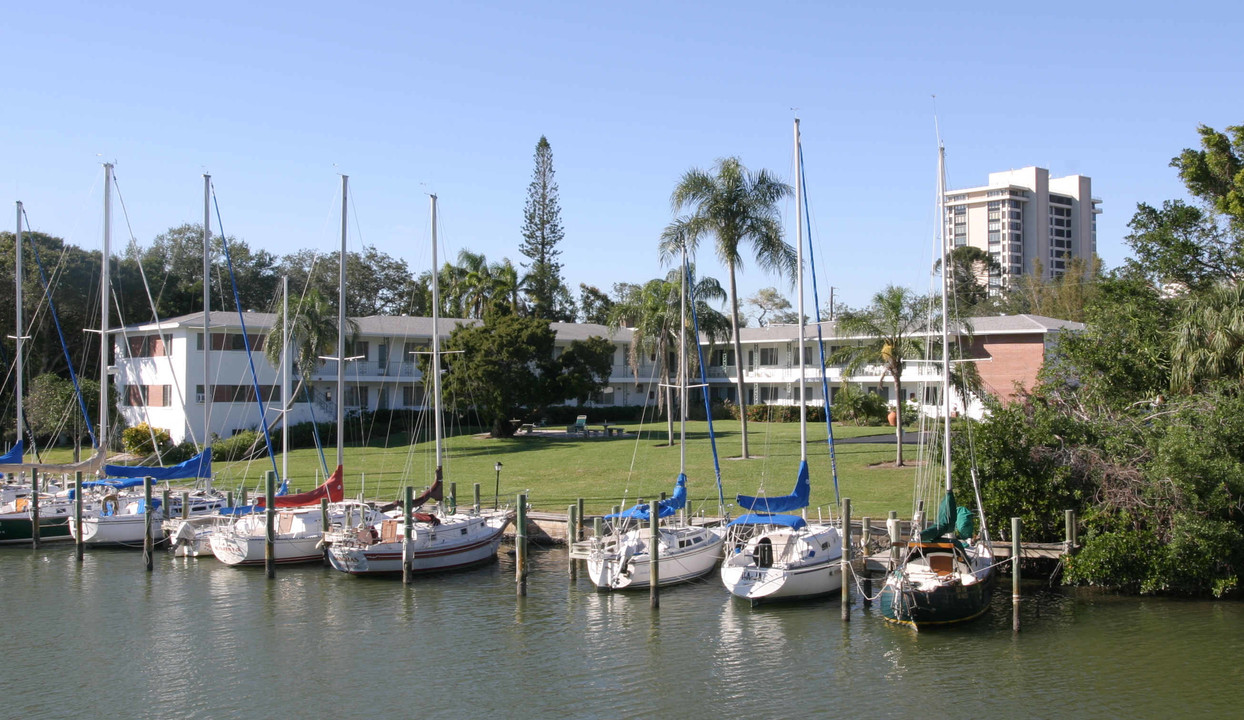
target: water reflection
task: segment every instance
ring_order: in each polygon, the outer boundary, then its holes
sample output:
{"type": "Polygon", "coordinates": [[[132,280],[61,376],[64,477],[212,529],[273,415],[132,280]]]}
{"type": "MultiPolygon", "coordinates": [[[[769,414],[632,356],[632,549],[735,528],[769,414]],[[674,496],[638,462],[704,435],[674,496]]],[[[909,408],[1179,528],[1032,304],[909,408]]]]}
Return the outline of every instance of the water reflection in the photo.
{"type": "Polygon", "coordinates": [[[70,545],[42,550],[0,548],[0,605],[6,609],[6,677],[71,677],[87,690],[49,693],[45,683],[7,682],[5,716],[28,718],[93,717],[282,717],[307,707],[338,716],[389,714],[400,717],[525,716],[645,716],[673,708],[684,715],[825,713],[846,700],[856,715],[949,714],[954,706],[987,715],[1068,716],[1234,714],[1244,673],[1234,650],[1244,645],[1244,604],[1159,600],[1025,586],[1021,634],[1011,634],[1009,593],[997,593],[992,610],[973,625],[922,634],[888,624],[856,602],[850,624],[841,623],[839,601],[751,609],[730,597],[714,578],[662,591],[661,609],[653,613],[646,593],[600,594],[585,578],[569,583],[564,551],[533,551],[527,598],[516,598],[512,557],[473,571],[417,579],[415,583],[349,577],[317,565],[281,568],[270,582],[261,568],[231,569],[208,559],[157,558],[154,573],[145,573],[139,553],[91,551],[79,565],[70,545]],[[948,687],[954,685],[954,704],[930,704],[930,689],[948,687]]]}

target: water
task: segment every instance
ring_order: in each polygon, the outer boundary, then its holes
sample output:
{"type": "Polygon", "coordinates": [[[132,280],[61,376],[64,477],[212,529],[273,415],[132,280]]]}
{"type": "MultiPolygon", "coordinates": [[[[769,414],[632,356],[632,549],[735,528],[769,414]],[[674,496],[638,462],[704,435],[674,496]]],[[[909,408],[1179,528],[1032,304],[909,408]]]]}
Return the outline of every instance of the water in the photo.
{"type": "Polygon", "coordinates": [[[1244,605],[1234,602],[1138,599],[1078,591],[1027,590],[1020,636],[1012,636],[1009,584],[984,619],[959,629],[918,634],[886,623],[856,602],[849,625],[841,622],[838,601],[751,609],[710,581],[664,590],[659,613],[649,611],[647,594],[598,595],[586,580],[568,582],[565,550],[533,551],[528,598],[515,598],[512,558],[469,572],[422,579],[407,589],[399,581],[353,578],[323,567],[278,568],[276,581],[267,581],[262,570],[229,568],[214,561],[157,557],[153,573],[144,572],[140,552],[92,550],[79,566],[69,545],[39,549],[0,548],[0,603],[6,620],[0,717],[20,719],[83,717],[133,718],[414,717],[754,717],[833,716],[928,717],[1235,717],[1244,698],[1244,605]]]}

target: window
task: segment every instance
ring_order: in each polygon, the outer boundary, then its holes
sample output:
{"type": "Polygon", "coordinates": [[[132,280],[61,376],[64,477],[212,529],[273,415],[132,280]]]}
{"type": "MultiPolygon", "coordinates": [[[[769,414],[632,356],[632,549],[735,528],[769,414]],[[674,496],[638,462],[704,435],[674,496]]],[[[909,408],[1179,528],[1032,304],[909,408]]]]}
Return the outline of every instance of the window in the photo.
{"type": "Polygon", "coordinates": [[[415,386],[404,386],[402,389],[402,403],[404,407],[422,406],[424,402],[424,393],[423,388],[415,386]]]}
{"type": "Polygon", "coordinates": [[[361,356],[360,359],[364,360],[368,359],[369,345],[368,341],[347,341],[346,348],[346,357],[352,357],[361,356]]]}
{"type": "Polygon", "coordinates": [[[368,403],[368,387],[346,387],[344,390],[344,402],[346,407],[361,407],[366,408],[368,403]]]}
{"type": "Polygon", "coordinates": [[[760,348],[760,366],[774,366],[778,365],[778,352],[777,348],[760,348]]]}

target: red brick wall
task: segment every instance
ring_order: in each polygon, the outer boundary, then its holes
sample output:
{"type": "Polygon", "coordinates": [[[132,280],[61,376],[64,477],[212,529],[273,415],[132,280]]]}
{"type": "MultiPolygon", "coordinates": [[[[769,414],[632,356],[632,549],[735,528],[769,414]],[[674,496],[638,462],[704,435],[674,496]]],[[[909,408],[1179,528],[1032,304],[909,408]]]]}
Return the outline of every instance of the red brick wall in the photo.
{"type": "Polygon", "coordinates": [[[1021,335],[977,336],[969,357],[991,359],[976,364],[986,389],[1005,404],[1015,396],[1015,385],[1017,381],[1024,389],[1032,389],[1044,360],[1044,333],[1034,333],[1021,335]]]}

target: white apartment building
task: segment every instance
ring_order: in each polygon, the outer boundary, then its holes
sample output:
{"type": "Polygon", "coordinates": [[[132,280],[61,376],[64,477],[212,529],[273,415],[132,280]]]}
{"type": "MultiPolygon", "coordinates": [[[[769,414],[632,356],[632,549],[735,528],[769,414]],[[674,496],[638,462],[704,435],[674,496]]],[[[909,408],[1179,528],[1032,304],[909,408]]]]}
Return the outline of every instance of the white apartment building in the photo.
{"type": "Polygon", "coordinates": [[[987,186],[945,191],[946,236],[953,239],[954,247],[973,246],[986,251],[1001,267],[1001,276],[987,278],[991,291],[1007,284],[1010,279],[1032,271],[1035,259],[1041,261],[1044,280],[1060,276],[1067,270],[1069,257],[1093,258],[1096,253],[1096,217],[1100,212],[1101,199],[1092,197],[1090,178],[1079,175],[1051,178],[1046,168],[1027,167],[1021,169],[989,174],[987,186]]]}
{"type": "MultiPolygon", "coordinates": [[[[202,441],[206,425],[220,438],[277,421],[282,403],[280,370],[267,361],[262,348],[275,319],[274,314],[246,313],[244,317],[257,380],[253,378],[237,313],[213,313],[209,360],[212,403],[205,409],[203,317],[198,313],[122,329],[115,338],[115,398],[127,425],[146,423],[169,431],[175,443],[190,438],[202,441]],[[262,412],[256,398],[255,384],[264,401],[262,412]]],[[[425,405],[423,384],[414,353],[430,349],[432,322],[429,317],[357,317],[358,335],[346,348],[347,363],[344,402],[347,413],[361,410],[422,409],[425,405]]],[[[800,376],[807,385],[809,404],[822,404],[817,341],[806,339],[808,367],[799,372],[796,325],[742,329],[743,373],[749,404],[796,404],[800,376]]],[[[976,348],[972,356],[992,359],[978,366],[995,394],[1006,396],[1017,382],[1030,385],[1049,347],[1061,331],[1080,329],[1080,324],[1027,315],[974,319],[976,348]]],[[[600,408],[654,404],[662,382],[655,370],[656,358],[649,356],[634,374],[627,360],[632,331],[590,324],[554,323],[556,353],[573,341],[601,335],[616,345],[608,386],[588,404],[600,408]]],[[[294,397],[289,422],[335,420],[336,361],[327,360],[317,369],[307,390],[294,397]]],[[[712,399],[736,401],[737,366],[726,342],[712,347],[705,341],[708,387],[712,399]]],[[[913,362],[904,371],[904,395],[934,412],[938,406],[939,373],[929,364],[913,362]]],[[[865,368],[850,378],[843,377],[843,367],[831,365],[825,372],[832,396],[846,382],[857,384],[893,403],[891,383],[881,377],[881,368],[865,368]]],[[[832,323],[825,329],[826,354],[859,338],[835,338],[832,323]]],[[[442,318],[438,330],[444,340],[459,325],[479,321],[442,318]]],[[[981,404],[952,399],[956,411],[979,416],[981,404]]]]}

